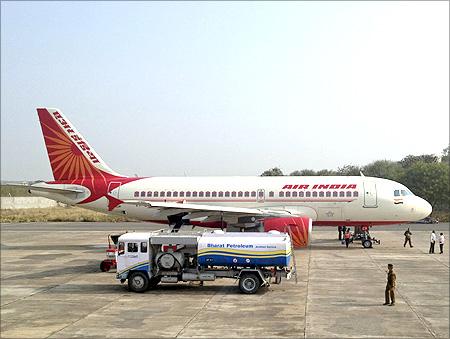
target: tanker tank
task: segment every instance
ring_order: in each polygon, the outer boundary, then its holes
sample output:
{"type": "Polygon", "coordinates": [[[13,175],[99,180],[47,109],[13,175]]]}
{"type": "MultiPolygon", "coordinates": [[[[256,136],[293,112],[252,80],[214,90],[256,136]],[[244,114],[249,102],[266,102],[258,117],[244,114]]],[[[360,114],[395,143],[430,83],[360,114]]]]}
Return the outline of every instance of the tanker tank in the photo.
{"type": "Polygon", "coordinates": [[[267,267],[269,266],[288,267],[291,256],[291,241],[289,235],[275,231],[267,233],[249,232],[226,233],[218,231],[211,233],[205,233],[199,238],[198,247],[198,264],[201,266],[224,266],[247,267],[267,267]]]}

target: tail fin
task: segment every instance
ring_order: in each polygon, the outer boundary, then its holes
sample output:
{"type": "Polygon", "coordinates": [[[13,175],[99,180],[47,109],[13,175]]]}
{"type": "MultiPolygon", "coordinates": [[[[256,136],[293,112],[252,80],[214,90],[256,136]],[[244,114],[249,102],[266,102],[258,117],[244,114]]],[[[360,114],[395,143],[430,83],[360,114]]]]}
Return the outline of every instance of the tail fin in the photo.
{"type": "Polygon", "coordinates": [[[84,137],[79,133],[71,122],[64,116],[60,110],[47,108],[38,108],[37,110],[53,174],[55,180],[72,180],[94,178],[98,177],[105,178],[124,177],[113,171],[88,144],[84,137]]]}

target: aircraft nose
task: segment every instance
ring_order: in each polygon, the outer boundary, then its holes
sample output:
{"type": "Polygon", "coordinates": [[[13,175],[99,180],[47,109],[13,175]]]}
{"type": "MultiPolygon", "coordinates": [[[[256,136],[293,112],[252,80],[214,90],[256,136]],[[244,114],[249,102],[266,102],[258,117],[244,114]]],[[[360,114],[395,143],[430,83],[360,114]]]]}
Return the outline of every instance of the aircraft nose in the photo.
{"type": "Polygon", "coordinates": [[[432,207],[430,203],[423,199],[421,197],[417,207],[418,216],[418,220],[422,219],[430,215],[432,211],[432,207]]]}

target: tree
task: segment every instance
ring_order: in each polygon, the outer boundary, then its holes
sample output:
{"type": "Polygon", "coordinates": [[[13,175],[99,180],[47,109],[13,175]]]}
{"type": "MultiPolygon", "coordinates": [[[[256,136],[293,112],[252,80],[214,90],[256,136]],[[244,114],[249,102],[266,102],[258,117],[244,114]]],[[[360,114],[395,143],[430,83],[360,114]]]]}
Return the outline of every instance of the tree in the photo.
{"type": "Polygon", "coordinates": [[[417,162],[434,163],[438,162],[438,158],[436,155],[432,154],[425,154],[417,156],[413,155],[409,155],[404,158],[399,163],[403,166],[401,167],[407,168],[411,166],[413,164],[417,162]]]}
{"type": "Polygon", "coordinates": [[[450,202],[449,195],[449,167],[448,163],[428,163],[421,161],[413,163],[409,168],[407,168],[402,182],[413,191],[417,195],[430,202],[434,210],[443,210],[448,211],[450,202]]]}
{"type": "Polygon", "coordinates": [[[321,169],[323,170],[317,171],[316,175],[321,176],[332,176],[336,175],[336,172],[332,170],[325,169],[321,169]]]}
{"type": "Polygon", "coordinates": [[[447,146],[442,152],[441,162],[448,163],[449,163],[449,146],[447,146]]]}
{"type": "Polygon", "coordinates": [[[361,169],[359,166],[351,165],[346,165],[342,167],[339,167],[336,174],[340,176],[359,176],[360,174],[361,169]]]}
{"type": "Polygon", "coordinates": [[[263,172],[261,175],[262,176],[282,176],[284,175],[282,171],[277,167],[273,167],[275,168],[272,168],[263,172]]]}
{"type": "Polygon", "coordinates": [[[313,176],[317,175],[315,171],[310,169],[304,169],[300,171],[298,170],[294,171],[290,173],[290,176],[313,176]]]}
{"type": "Polygon", "coordinates": [[[401,181],[404,174],[404,170],[400,163],[398,162],[386,160],[379,160],[371,163],[363,167],[362,171],[366,176],[370,176],[388,179],[396,181],[401,181]]]}

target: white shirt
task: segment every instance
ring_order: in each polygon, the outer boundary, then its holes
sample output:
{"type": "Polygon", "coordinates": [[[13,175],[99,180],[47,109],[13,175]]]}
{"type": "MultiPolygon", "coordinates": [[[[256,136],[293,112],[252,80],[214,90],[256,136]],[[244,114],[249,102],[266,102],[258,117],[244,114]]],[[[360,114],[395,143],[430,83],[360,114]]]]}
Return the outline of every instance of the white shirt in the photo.
{"type": "Polygon", "coordinates": [[[439,238],[439,242],[440,244],[444,244],[445,240],[445,239],[444,235],[440,235],[439,238]]]}
{"type": "Polygon", "coordinates": [[[434,242],[433,243],[436,241],[436,234],[433,232],[432,231],[430,238],[430,242],[434,242]]]}

